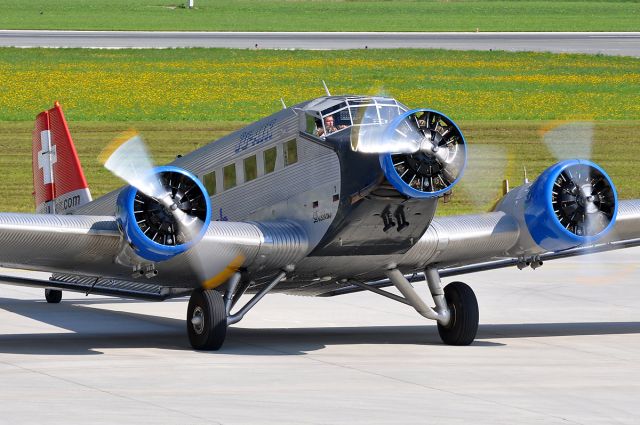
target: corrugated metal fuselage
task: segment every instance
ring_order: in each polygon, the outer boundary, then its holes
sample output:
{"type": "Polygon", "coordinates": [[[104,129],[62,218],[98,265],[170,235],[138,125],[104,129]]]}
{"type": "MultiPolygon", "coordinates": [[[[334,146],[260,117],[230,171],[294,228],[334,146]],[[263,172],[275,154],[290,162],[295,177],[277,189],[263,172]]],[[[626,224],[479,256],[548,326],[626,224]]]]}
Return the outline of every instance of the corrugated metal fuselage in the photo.
{"type": "MultiPolygon", "coordinates": [[[[323,139],[303,131],[302,104],[278,112],[175,160],[172,164],[191,171],[207,184],[212,199],[213,219],[235,221],[293,221],[303,228],[308,235],[309,247],[303,259],[296,264],[295,274],[277,286],[279,291],[301,293],[320,293],[341,286],[340,280],[349,278],[374,279],[383,277],[387,264],[398,263],[425,233],[435,213],[437,199],[408,199],[397,192],[384,178],[378,155],[355,153],[350,148],[350,129],[345,129],[323,139]],[[275,169],[269,171],[265,164],[267,153],[276,151],[275,169]],[[296,159],[287,158],[286,143],[295,140],[296,159]],[[234,186],[226,182],[225,168],[235,166],[234,186]],[[246,166],[252,163],[254,156],[258,167],[250,177],[246,166]]],[[[117,191],[79,209],[80,214],[113,214],[117,191]]],[[[250,277],[258,284],[269,279],[275,270],[254,271],[250,277]]]]}

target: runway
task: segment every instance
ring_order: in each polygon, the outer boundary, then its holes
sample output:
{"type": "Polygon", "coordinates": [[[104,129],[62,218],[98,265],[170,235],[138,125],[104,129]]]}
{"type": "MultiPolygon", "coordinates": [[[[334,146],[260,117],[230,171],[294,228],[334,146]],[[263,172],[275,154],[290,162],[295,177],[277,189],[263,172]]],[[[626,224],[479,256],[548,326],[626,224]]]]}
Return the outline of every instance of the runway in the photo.
{"type": "Polygon", "coordinates": [[[510,32],[445,33],[317,32],[143,32],[121,31],[49,31],[27,30],[1,30],[0,35],[0,46],[35,47],[139,48],[217,47],[254,49],[319,49],[326,50],[378,48],[419,48],[465,50],[540,51],[559,53],[577,53],[619,55],[640,57],[640,32],[601,32],[597,33],[549,32],[510,32]]]}
{"type": "Polygon", "coordinates": [[[441,345],[435,326],[406,306],[369,293],[316,299],[275,295],[266,297],[241,323],[231,328],[225,347],[216,353],[195,352],[187,348],[184,319],[186,300],[147,304],[65,292],[61,305],[46,305],[40,289],[0,286],[0,423],[99,423],[326,424],[424,424],[605,424],[635,424],[640,414],[640,321],[639,248],[549,263],[536,270],[507,269],[460,277],[475,288],[480,303],[481,323],[477,342],[467,348],[441,345]]]}

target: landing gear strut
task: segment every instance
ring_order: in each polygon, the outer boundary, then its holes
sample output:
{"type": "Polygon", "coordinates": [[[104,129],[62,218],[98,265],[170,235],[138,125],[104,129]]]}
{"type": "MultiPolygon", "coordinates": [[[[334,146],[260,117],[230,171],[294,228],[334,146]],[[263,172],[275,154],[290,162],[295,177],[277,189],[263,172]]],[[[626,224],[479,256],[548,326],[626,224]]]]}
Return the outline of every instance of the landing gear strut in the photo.
{"type": "Polygon", "coordinates": [[[359,282],[351,281],[354,285],[402,303],[412,306],[420,314],[429,319],[437,321],[439,334],[443,342],[450,345],[470,345],[474,340],[478,329],[479,315],[477,300],[473,291],[469,286],[461,282],[454,282],[448,285],[443,289],[437,269],[433,268],[427,268],[424,273],[435,307],[429,307],[406,278],[399,270],[394,268],[387,271],[388,280],[402,293],[403,298],[376,287],[359,282]]]}
{"type": "Polygon", "coordinates": [[[424,272],[429,289],[435,303],[435,308],[428,307],[401,272],[396,269],[389,270],[387,274],[392,283],[398,288],[408,302],[423,316],[437,321],[439,334],[443,342],[450,345],[468,345],[472,343],[477,333],[479,318],[478,304],[474,293],[469,286],[461,282],[454,282],[448,285],[443,289],[438,271],[434,268],[427,268],[424,272]]]}
{"type": "Polygon", "coordinates": [[[60,302],[62,298],[62,292],[61,290],[49,289],[45,289],[45,298],[47,302],[47,303],[51,303],[55,304],[60,303],[60,302]]]}
{"type": "Polygon", "coordinates": [[[293,266],[286,266],[273,280],[254,295],[237,313],[231,314],[231,310],[240,297],[249,286],[248,282],[240,283],[242,273],[236,272],[226,283],[227,290],[223,298],[222,292],[212,289],[196,289],[192,291],[187,310],[187,330],[190,343],[195,350],[219,350],[224,343],[228,325],[239,322],[249,310],[255,306],[269,291],[285,278],[287,273],[293,271],[293,266]]]}

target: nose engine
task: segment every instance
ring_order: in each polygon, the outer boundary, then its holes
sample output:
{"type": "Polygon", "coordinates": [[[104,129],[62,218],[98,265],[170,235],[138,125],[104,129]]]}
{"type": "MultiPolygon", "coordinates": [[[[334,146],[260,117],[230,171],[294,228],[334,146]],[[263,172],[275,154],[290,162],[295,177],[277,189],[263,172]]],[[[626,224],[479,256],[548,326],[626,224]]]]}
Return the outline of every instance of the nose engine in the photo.
{"type": "Polygon", "coordinates": [[[389,152],[380,154],[380,164],[388,181],[400,192],[406,196],[416,198],[433,198],[443,195],[452,189],[462,176],[466,165],[466,143],[461,131],[453,121],[439,112],[427,109],[417,109],[400,115],[390,123],[384,131],[382,136],[389,152]]]}

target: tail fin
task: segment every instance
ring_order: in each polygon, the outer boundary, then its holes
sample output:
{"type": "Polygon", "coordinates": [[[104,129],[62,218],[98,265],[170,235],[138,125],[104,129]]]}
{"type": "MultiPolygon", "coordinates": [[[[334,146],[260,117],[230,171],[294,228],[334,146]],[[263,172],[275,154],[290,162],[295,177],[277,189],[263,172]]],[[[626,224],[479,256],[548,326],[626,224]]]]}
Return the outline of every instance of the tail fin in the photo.
{"type": "Polygon", "coordinates": [[[32,151],[35,207],[37,213],[60,214],[71,213],[74,209],[91,201],[91,195],[75,148],[59,103],[55,102],[54,107],[50,110],[41,112],[36,118],[33,139],[32,151]]]}

